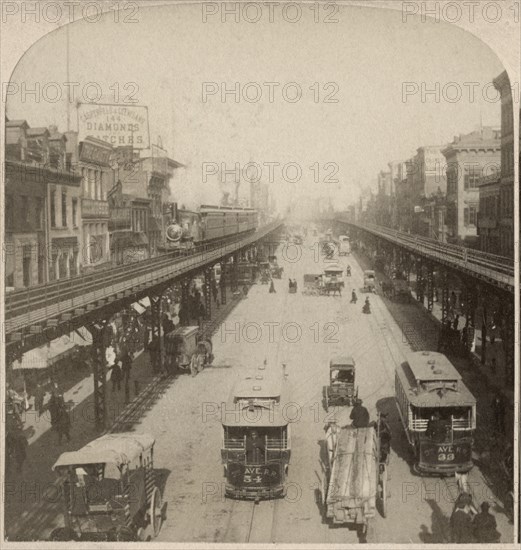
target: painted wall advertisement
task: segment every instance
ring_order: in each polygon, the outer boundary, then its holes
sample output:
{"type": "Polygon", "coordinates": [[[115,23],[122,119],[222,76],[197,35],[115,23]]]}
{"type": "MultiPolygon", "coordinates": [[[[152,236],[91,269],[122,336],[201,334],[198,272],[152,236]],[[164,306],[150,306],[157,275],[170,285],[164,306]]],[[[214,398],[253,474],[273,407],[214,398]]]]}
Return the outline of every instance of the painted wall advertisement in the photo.
{"type": "Polygon", "coordinates": [[[83,104],[78,104],[78,123],[79,141],[84,140],[88,135],[110,143],[113,147],[124,146],[131,146],[135,149],[149,149],[149,133],[148,110],[147,106],[126,106],[106,104],[83,104]]]}

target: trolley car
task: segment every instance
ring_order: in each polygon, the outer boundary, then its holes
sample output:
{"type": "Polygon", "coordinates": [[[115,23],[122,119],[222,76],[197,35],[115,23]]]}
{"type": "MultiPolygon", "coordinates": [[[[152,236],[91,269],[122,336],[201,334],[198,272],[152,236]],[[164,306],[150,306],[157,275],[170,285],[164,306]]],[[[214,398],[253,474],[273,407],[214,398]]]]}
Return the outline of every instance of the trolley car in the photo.
{"type": "Polygon", "coordinates": [[[223,436],[221,455],[225,478],[225,496],[233,498],[256,500],[275,498],[284,496],[284,483],[287,475],[291,449],[290,427],[286,410],[289,403],[289,397],[285,377],[271,378],[265,375],[265,368],[261,368],[236,383],[222,416],[223,436]]]}
{"type": "Polygon", "coordinates": [[[472,452],[473,436],[476,426],[476,400],[463,382],[459,373],[445,355],[430,350],[411,353],[407,361],[397,368],[395,378],[396,403],[409,442],[413,450],[414,460],[413,468],[416,473],[427,473],[445,475],[468,472],[472,467],[472,452]]]}

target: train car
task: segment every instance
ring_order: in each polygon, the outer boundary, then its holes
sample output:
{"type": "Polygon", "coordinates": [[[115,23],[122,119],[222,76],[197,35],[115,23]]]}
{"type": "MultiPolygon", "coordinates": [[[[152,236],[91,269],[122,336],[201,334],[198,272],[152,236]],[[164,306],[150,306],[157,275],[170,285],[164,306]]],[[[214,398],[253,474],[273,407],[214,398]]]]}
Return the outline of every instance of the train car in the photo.
{"type": "Polygon", "coordinates": [[[252,500],[270,499],[283,496],[285,480],[288,472],[291,446],[290,426],[286,413],[286,408],[290,402],[285,377],[266,376],[262,367],[237,383],[232,391],[222,417],[223,435],[221,454],[225,478],[225,496],[233,498],[252,500]]]}
{"type": "Polygon", "coordinates": [[[201,205],[197,212],[183,209],[178,210],[174,204],[167,208],[166,232],[166,239],[164,251],[190,249],[202,244],[210,243],[239,234],[254,231],[258,225],[258,218],[256,209],[205,205],[201,205]]]}
{"type": "Polygon", "coordinates": [[[414,472],[444,475],[467,472],[473,467],[472,456],[473,435],[476,428],[476,400],[463,382],[461,376],[446,356],[440,353],[429,351],[418,351],[410,354],[405,362],[395,369],[395,396],[398,410],[410,445],[414,454],[414,472]]]}

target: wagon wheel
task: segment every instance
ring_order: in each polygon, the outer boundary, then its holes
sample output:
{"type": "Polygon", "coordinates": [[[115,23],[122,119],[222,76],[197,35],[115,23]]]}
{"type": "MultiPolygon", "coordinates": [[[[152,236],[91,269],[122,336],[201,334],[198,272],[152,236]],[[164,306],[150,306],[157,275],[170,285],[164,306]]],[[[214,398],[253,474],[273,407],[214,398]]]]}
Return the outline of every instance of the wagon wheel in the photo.
{"type": "Polygon", "coordinates": [[[150,503],[149,514],[150,522],[155,538],[159,535],[162,523],[162,498],[161,493],[158,487],[154,487],[150,503]]]}
{"type": "Polygon", "coordinates": [[[387,500],[389,496],[388,491],[387,483],[388,479],[387,469],[386,464],[380,464],[380,476],[379,482],[381,510],[381,514],[383,518],[387,518],[387,500]]]}

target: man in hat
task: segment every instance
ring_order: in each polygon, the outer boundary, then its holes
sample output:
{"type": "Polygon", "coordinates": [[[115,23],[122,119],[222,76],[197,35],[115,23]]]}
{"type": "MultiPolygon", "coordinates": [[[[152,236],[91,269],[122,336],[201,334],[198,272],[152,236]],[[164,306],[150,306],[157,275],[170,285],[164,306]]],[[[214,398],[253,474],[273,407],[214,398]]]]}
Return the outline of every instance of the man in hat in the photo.
{"type": "Polygon", "coordinates": [[[247,438],[246,445],[246,450],[248,462],[255,464],[256,463],[260,463],[264,461],[265,447],[263,440],[259,436],[256,430],[251,430],[251,437],[247,438]]]}
{"type": "Polygon", "coordinates": [[[475,517],[473,521],[474,533],[478,543],[498,543],[500,538],[500,534],[497,530],[497,526],[495,518],[489,511],[490,505],[486,501],[481,504],[481,511],[475,517]]]}
{"type": "Polygon", "coordinates": [[[456,507],[450,519],[451,535],[451,542],[456,543],[473,543],[473,529],[471,517],[465,510],[466,504],[462,498],[456,503],[456,507]]]}
{"type": "Polygon", "coordinates": [[[34,402],[35,410],[38,414],[39,419],[42,415],[44,403],[45,391],[40,383],[37,383],[37,385],[34,392],[34,402]]]}
{"type": "Polygon", "coordinates": [[[431,416],[429,420],[427,425],[427,429],[425,433],[426,436],[436,442],[444,442],[447,430],[447,425],[445,421],[441,418],[439,411],[435,411],[431,416]]]}
{"type": "Polygon", "coordinates": [[[352,421],[352,426],[355,428],[363,428],[368,427],[370,418],[368,410],[362,405],[362,399],[355,399],[355,403],[351,412],[350,417],[352,421]]]}
{"type": "Polygon", "coordinates": [[[494,423],[497,430],[502,436],[505,432],[505,418],[506,406],[505,399],[503,395],[499,389],[496,389],[492,402],[492,408],[494,419],[494,423]]]}

